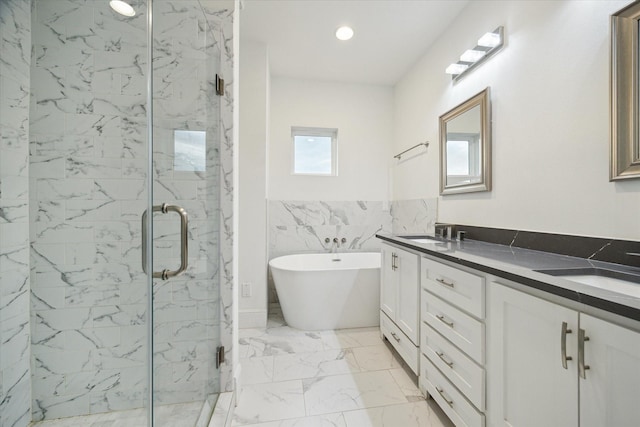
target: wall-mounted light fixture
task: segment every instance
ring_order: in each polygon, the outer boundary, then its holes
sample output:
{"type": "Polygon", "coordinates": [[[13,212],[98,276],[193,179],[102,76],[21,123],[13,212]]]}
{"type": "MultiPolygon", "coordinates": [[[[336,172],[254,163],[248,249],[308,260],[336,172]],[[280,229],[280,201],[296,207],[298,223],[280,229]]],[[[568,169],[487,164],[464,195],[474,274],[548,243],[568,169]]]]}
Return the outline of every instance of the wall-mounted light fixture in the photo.
{"type": "Polygon", "coordinates": [[[452,78],[455,82],[472,69],[487,59],[501,49],[504,44],[504,27],[500,26],[493,31],[486,33],[478,40],[477,44],[474,48],[467,50],[462,54],[457,62],[451,64],[446,68],[445,72],[452,75],[452,78]]]}

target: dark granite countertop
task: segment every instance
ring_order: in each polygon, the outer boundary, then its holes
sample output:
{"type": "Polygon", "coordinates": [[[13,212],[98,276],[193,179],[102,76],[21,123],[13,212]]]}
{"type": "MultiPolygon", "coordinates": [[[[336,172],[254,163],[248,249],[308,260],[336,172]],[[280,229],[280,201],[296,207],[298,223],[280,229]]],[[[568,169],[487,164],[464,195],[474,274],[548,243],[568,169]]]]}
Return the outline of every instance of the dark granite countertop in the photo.
{"type": "Polygon", "coordinates": [[[566,279],[561,276],[553,276],[536,270],[576,269],[603,269],[630,275],[640,281],[640,268],[533,250],[473,240],[455,241],[444,240],[431,235],[404,236],[385,234],[376,234],[379,239],[416,251],[509,280],[590,306],[632,319],[640,321],[640,283],[638,293],[630,295],[566,279]],[[410,240],[409,238],[429,238],[435,242],[421,243],[410,240]]]}

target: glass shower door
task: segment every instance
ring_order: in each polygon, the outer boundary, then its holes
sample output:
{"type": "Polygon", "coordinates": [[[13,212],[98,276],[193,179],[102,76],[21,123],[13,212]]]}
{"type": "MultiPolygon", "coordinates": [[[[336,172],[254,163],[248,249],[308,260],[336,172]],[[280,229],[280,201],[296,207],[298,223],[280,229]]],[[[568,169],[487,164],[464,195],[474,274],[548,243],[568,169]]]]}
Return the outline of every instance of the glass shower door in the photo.
{"type": "Polygon", "coordinates": [[[216,94],[216,76],[220,63],[219,33],[216,29],[215,8],[207,8],[207,0],[153,0],[153,206],[153,267],[155,274],[153,286],[153,383],[154,426],[207,426],[220,386],[217,359],[220,336],[218,249],[219,185],[219,131],[220,99],[216,94]]]}

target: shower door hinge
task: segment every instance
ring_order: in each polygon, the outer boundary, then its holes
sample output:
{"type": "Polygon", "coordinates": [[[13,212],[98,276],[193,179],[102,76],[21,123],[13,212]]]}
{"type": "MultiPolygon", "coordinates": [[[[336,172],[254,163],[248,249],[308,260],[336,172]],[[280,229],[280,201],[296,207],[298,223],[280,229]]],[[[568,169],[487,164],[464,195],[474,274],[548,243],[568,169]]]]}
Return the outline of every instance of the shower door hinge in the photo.
{"type": "Polygon", "coordinates": [[[223,79],[217,74],[216,73],[215,80],[215,86],[216,94],[219,96],[224,96],[224,79],[223,79]]]}
{"type": "Polygon", "coordinates": [[[221,346],[217,348],[216,359],[216,368],[219,368],[222,363],[224,363],[225,359],[225,350],[224,346],[221,346]]]}

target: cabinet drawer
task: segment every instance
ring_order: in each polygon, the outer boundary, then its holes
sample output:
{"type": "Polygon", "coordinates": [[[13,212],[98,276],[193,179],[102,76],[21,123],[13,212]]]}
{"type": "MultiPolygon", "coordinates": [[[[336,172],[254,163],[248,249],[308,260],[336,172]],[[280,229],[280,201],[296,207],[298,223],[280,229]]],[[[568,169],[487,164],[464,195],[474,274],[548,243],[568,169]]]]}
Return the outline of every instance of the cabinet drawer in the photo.
{"type": "Polygon", "coordinates": [[[432,294],[423,289],[421,297],[421,312],[422,320],[428,324],[478,363],[484,365],[484,324],[461,311],[432,294]]]}
{"type": "Polygon", "coordinates": [[[483,368],[479,366],[427,324],[423,323],[421,329],[421,351],[447,378],[453,384],[481,411],[485,411],[485,372],[483,368]]]}
{"type": "Polygon", "coordinates": [[[418,368],[419,350],[403,332],[398,327],[394,322],[390,320],[384,312],[380,312],[380,328],[381,332],[388,340],[414,373],[418,376],[418,368]]]}
{"type": "Polygon", "coordinates": [[[465,398],[438,370],[423,354],[420,361],[420,388],[427,391],[438,404],[457,427],[482,427],[486,424],[484,415],[476,410],[465,398]]]}
{"type": "Polygon", "coordinates": [[[463,270],[430,260],[426,258],[422,258],[421,263],[422,287],[439,296],[450,303],[478,318],[483,319],[485,315],[485,306],[484,302],[485,288],[485,281],[484,277],[467,272],[463,270]]]}

